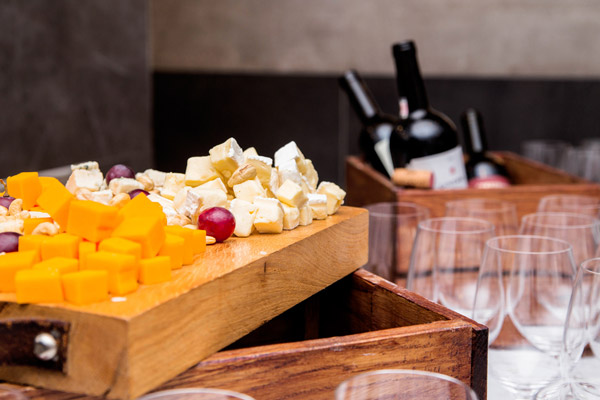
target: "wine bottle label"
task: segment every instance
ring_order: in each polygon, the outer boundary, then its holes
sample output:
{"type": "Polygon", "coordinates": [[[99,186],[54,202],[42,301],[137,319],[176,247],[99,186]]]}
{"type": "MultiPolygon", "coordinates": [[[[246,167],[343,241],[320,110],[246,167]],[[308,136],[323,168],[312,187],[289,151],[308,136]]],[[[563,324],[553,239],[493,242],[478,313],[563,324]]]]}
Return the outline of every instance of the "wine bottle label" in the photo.
{"type": "Polygon", "coordinates": [[[414,158],[410,160],[406,167],[410,169],[423,170],[428,170],[432,172],[434,177],[433,189],[454,189],[467,188],[468,184],[462,150],[459,145],[454,148],[444,152],[429,156],[414,158]]]}
{"type": "Polygon", "coordinates": [[[387,172],[390,177],[394,174],[394,168],[391,156],[389,142],[389,138],[385,138],[377,142],[374,146],[375,151],[382,163],[387,172]]]}
{"type": "Polygon", "coordinates": [[[495,188],[505,188],[510,186],[510,181],[506,177],[499,175],[491,175],[486,177],[478,178],[471,178],[468,182],[469,188],[478,188],[482,189],[495,188]]]}

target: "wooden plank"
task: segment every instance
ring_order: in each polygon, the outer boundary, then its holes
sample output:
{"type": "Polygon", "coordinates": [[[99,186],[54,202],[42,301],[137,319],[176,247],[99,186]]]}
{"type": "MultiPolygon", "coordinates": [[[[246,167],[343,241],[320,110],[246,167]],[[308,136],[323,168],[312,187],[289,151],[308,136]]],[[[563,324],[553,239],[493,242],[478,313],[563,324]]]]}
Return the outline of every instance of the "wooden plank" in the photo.
{"type": "Polygon", "coordinates": [[[0,317],[50,317],[72,322],[68,374],[49,374],[30,367],[0,367],[0,379],[74,392],[82,391],[87,394],[115,398],[133,398],[157,386],[243,336],[274,317],[359,268],[367,259],[368,214],[365,210],[343,206],[336,215],[310,225],[276,235],[256,235],[241,239],[233,238],[222,244],[209,247],[206,253],[196,258],[194,265],[175,272],[173,281],[163,284],[143,287],[128,296],[124,302],[104,302],[78,308],[68,304],[42,305],[18,305],[11,301],[13,294],[2,294],[0,298],[0,317]]]}

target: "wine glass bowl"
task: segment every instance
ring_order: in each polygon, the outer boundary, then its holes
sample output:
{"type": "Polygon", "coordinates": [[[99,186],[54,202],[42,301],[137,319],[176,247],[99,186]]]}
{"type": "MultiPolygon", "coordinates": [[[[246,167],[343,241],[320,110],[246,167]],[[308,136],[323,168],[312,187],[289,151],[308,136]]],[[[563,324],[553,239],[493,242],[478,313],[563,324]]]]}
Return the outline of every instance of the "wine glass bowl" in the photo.
{"type": "Polygon", "coordinates": [[[537,212],[562,212],[584,214],[598,218],[600,215],[600,199],[595,197],[582,195],[570,195],[558,194],[556,195],[550,195],[542,197],[538,204],[537,212]]]}
{"type": "Polygon", "coordinates": [[[454,217],[465,217],[481,219],[491,222],[495,228],[495,234],[499,236],[517,234],[519,224],[517,216],[516,204],[509,202],[496,199],[478,198],[471,198],[449,201],[445,203],[445,216],[454,217]]]}

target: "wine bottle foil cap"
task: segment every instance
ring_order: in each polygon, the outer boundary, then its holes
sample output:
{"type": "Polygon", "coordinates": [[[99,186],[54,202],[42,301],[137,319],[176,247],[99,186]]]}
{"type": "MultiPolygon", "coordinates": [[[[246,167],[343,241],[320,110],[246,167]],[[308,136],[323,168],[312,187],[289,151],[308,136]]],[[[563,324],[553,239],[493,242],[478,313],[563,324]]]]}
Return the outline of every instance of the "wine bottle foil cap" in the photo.
{"type": "Polygon", "coordinates": [[[407,52],[416,52],[416,47],[414,41],[410,40],[403,42],[394,44],[393,47],[393,54],[396,55],[400,55],[407,52]]]}

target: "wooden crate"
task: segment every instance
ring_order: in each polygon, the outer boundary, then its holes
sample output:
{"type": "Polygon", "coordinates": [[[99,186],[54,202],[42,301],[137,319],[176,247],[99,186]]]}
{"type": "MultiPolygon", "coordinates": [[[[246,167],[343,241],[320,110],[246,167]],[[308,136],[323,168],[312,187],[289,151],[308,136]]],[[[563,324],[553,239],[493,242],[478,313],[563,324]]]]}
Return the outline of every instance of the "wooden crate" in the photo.
{"type": "MultiPolygon", "coordinates": [[[[308,299],[245,337],[226,350],[217,353],[163,385],[156,390],[190,387],[216,387],[242,392],[261,400],[295,399],[300,400],[332,399],[335,387],[344,380],[358,373],[379,369],[394,368],[428,370],[450,375],[470,385],[482,400],[486,398],[487,376],[487,328],[469,319],[361,269],[308,299]]],[[[28,388],[21,388],[29,398],[73,399],[72,395],[53,391],[28,388]]]]}
{"type": "Polygon", "coordinates": [[[121,399],[134,398],[154,388],[237,340],[266,322],[359,268],[367,261],[368,216],[365,209],[342,207],[336,214],[313,224],[275,235],[253,235],[247,238],[232,238],[221,244],[208,247],[206,252],[196,257],[194,264],[175,271],[172,281],[156,285],[143,286],[120,302],[109,301],[78,307],[66,303],[56,304],[20,305],[15,303],[15,294],[0,292],[0,380],[27,384],[64,391],[121,399]],[[33,338],[40,331],[56,332],[62,346],[56,359],[45,363],[33,358],[33,338]]]}
{"type": "Polygon", "coordinates": [[[468,198],[489,198],[510,201],[516,204],[518,219],[528,213],[535,212],[539,201],[544,196],[554,194],[573,194],[595,196],[600,196],[600,185],[595,184],[540,163],[529,160],[509,152],[498,152],[494,154],[505,166],[514,184],[508,188],[496,189],[423,190],[417,189],[404,189],[396,186],[387,178],[362,161],[359,157],[351,156],[346,159],[346,181],[347,193],[346,204],[356,206],[363,206],[374,203],[381,202],[406,201],[420,204],[429,208],[433,217],[440,217],[444,215],[446,201],[468,198]]]}

